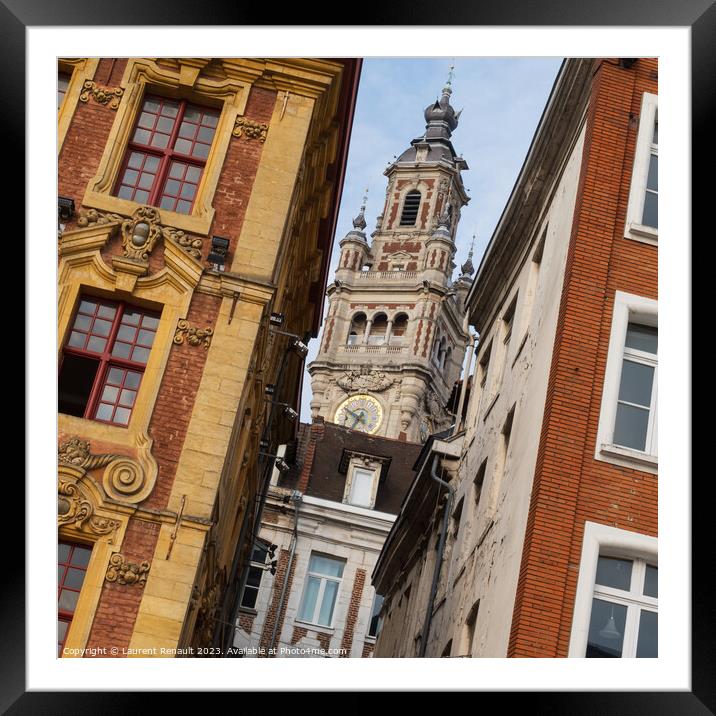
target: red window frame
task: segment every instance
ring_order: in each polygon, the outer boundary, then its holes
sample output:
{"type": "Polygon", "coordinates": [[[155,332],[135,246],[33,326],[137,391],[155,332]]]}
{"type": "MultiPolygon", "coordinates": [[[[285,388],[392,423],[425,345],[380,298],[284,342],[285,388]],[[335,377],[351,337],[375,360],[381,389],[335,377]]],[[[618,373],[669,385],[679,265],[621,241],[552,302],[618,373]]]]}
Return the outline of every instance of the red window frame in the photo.
{"type": "Polygon", "coordinates": [[[122,301],[114,301],[83,295],[78,303],[63,351],[63,355],[73,355],[94,360],[97,364],[96,373],[83,416],[84,418],[126,427],[129,423],[159,324],[160,314],[155,311],[146,310],[122,301]],[[127,354],[133,357],[135,352],[146,351],[146,359],[142,361],[120,356],[114,353],[117,343],[127,347],[127,354]],[[112,416],[108,419],[97,416],[100,404],[113,405],[112,416]],[[129,410],[126,422],[114,419],[119,409],[129,410]],[[93,338],[106,343],[100,350],[94,350],[89,347],[93,338]],[[96,332],[97,321],[101,321],[103,325],[111,322],[111,326],[102,333],[96,332]],[[113,403],[105,394],[105,388],[117,389],[113,403]],[[83,346],[69,344],[75,337],[84,335],[83,346]],[[136,384],[127,382],[130,373],[141,374],[136,384]],[[85,301],[96,304],[92,313],[82,308],[85,301]],[[114,309],[114,316],[110,318],[102,314],[102,308],[114,309]],[[134,338],[128,338],[120,331],[130,332],[134,329],[134,338]],[[138,322],[128,323],[137,313],[139,317],[138,322]],[[114,378],[118,371],[125,371],[120,379],[114,378]],[[134,393],[131,404],[124,398],[134,393]],[[148,344],[148,333],[153,334],[148,344]],[[125,315],[133,317],[124,320],[125,315]],[[150,319],[145,325],[145,318],[150,319]]]}
{"type": "Polygon", "coordinates": [[[58,547],[58,588],[57,592],[58,604],[58,657],[62,656],[63,650],[75,612],[76,601],[79,597],[92,553],[92,546],[79,543],[60,541],[58,547]],[[76,594],[74,606],[63,608],[62,603],[63,591],[69,595],[76,594]],[[61,622],[67,624],[64,634],[60,639],[59,626],[61,622]],[[70,581],[75,582],[79,576],[79,585],[70,581]],[[65,555],[63,548],[68,548],[65,555]]]}
{"type": "Polygon", "coordinates": [[[58,71],[58,85],[57,89],[58,105],[58,111],[59,111],[64,101],[69,84],[70,83],[72,74],[68,72],[58,71]]]}
{"type": "Polygon", "coordinates": [[[114,192],[115,196],[179,213],[190,214],[193,209],[201,180],[215,135],[220,113],[215,109],[191,103],[186,100],[176,100],[150,95],[144,98],[122,161],[114,192]],[[166,147],[158,147],[151,144],[155,136],[167,137],[166,147]],[[178,107],[176,116],[172,117],[162,114],[166,107],[174,104],[178,107]],[[154,171],[147,169],[147,158],[153,158],[159,161],[154,171]],[[197,156],[193,153],[197,147],[205,147],[206,157],[197,156]],[[177,150],[177,143],[190,144],[188,153],[177,150]],[[189,111],[200,112],[200,117],[196,121],[186,117],[189,111]],[[136,137],[141,130],[149,134],[145,141],[139,141],[136,137]],[[142,184],[143,177],[154,176],[150,185],[142,184]],[[193,134],[182,133],[182,127],[193,128],[193,134]],[[155,112],[149,108],[150,102],[160,104],[155,112]],[[190,198],[185,191],[187,187],[194,187],[190,198]],[[135,198],[138,192],[148,193],[147,197],[135,198]],[[170,130],[166,126],[168,122],[174,122],[170,130]],[[132,155],[143,155],[140,163],[137,157],[132,155]],[[154,116],[152,127],[147,123],[154,116]],[[128,176],[132,173],[137,174],[132,179],[128,176]]]}

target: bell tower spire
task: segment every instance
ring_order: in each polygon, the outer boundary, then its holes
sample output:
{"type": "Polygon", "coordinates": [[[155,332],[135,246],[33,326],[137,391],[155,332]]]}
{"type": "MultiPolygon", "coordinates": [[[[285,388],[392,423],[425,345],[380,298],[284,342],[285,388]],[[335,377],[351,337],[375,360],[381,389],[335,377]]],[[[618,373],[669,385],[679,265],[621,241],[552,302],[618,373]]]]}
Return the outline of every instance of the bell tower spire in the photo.
{"type": "Polygon", "coordinates": [[[429,433],[448,427],[454,421],[448,406],[454,386],[459,378],[467,339],[463,332],[463,276],[453,285],[455,240],[461,209],[470,201],[461,179],[468,163],[455,150],[451,139],[460,119],[451,104],[453,70],[452,66],[440,98],[425,108],[425,132],[386,168],[387,186],[384,204],[375,230],[366,238],[367,189],[352,228],[340,242],[341,252],[333,283],[327,289],[329,303],[318,355],[308,368],[312,379],[312,414],[356,430],[409,441],[424,440],[429,433]]]}

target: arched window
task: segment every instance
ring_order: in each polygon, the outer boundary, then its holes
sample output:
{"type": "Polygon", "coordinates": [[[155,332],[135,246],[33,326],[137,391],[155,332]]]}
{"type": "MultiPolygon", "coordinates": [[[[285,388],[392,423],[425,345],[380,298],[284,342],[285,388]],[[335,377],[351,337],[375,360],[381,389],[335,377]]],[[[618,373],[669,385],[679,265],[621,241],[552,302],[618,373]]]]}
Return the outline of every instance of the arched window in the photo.
{"type": "Polygon", "coordinates": [[[444,367],[449,367],[451,362],[452,356],[452,349],[450,346],[446,351],[444,363],[444,367]]]}
{"type": "Polygon", "coordinates": [[[445,337],[443,337],[440,342],[438,354],[438,359],[437,361],[440,368],[443,368],[445,364],[445,358],[447,350],[447,341],[445,337]]]}
{"type": "Polygon", "coordinates": [[[416,190],[411,190],[406,196],[404,201],[403,208],[400,220],[400,226],[413,226],[415,225],[421,200],[421,193],[416,190]]]}
{"type": "Polygon", "coordinates": [[[368,339],[368,345],[382,345],[385,341],[387,332],[388,322],[387,317],[385,313],[378,313],[373,319],[368,339]]]}
{"type": "Polygon", "coordinates": [[[408,317],[406,313],[400,313],[394,318],[392,330],[390,339],[390,343],[398,345],[402,344],[404,341],[406,336],[408,323],[408,317]]]}
{"type": "Polygon", "coordinates": [[[362,342],[366,327],[366,314],[361,312],[356,314],[355,314],[351,322],[346,343],[349,345],[356,345],[362,342]]]}

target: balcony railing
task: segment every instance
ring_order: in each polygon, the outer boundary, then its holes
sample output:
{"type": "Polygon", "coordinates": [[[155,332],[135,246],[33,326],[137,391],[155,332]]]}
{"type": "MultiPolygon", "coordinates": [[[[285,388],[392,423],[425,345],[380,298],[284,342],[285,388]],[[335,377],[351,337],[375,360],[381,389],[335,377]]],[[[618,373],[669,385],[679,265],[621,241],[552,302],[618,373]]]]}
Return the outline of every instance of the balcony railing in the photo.
{"type": "Polygon", "coordinates": [[[412,279],[418,276],[418,271],[365,271],[357,274],[358,277],[363,280],[384,280],[382,279],[394,280],[402,278],[408,278],[412,279]]]}
{"type": "Polygon", "coordinates": [[[347,353],[358,354],[368,353],[373,354],[399,354],[404,353],[407,346],[402,345],[388,344],[373,345],[365,344],[346,344],[338,347],[338,351],[347,353]]]}

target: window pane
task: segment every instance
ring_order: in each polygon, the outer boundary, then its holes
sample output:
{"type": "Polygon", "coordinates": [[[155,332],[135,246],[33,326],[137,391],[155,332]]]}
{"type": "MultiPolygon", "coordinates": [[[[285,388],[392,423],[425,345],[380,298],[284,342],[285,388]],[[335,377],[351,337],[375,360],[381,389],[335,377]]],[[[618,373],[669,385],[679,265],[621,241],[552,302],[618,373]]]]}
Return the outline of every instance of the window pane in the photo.
{"type": "Polygon", "coordinates": [[[632,561],[600,556],[598,560],[597,570],[595,582],[600,585],[607,586],[628,591],[630,590],[632,567],[632,561]]]}
{"type": "Polygon", "coordinates": [[[158,122],[156,127],[157,131],[167,134],[170,134],[174,125],[174,121],[171,119],[165,117],[161,117],[158,122]]]}
{"type": "Polygon", "coordinates": [[[79,596],[79,592],[75,591],[65,590],[63,589],[61,592],[58,606],[61,611],[70,612],[74,612],[79,596]]]}
{"type": "Polygon", "coordinates": [[[95,417],[96,419],[106,421],[110,421],[112,417],[114,406],[109,404],[100,403],[97,409],[95,417]]]}
{"type": "Polygon", "coordinates": [[[654,373],[654,367],[640,363],[625,359],[623,363],[618,400],[643,406],[649,408],[651,401],[654,373]]]}
{"type": "Polygon", "coordinates": [[[134,201],[138,203],[146,203],[149,198],[149,192],[142,190],[135,192],[134,201]]]}
{"type": "Polygon", "coordinates": [[[344,562],[339,560],[329,558],[321,555],[313,554],[310,560],[309,571],[312,572],[335,577],[342,577],[344,562]]]}
{"type": "Polygon", "coordinates": [[[258,594],[258,589],[254,587],[246,586],[241,602],[241,606],[245,608],[251,609],[255,608],[256,603],[258,594]]]}
{"type": "Polygon", "coordinates": [[[73,331],[70,336],[68,343],[69,346],[74,347],[83,348],[85,343],[86,336],[85,334],[73,331]]]}
{"type": "Polygon", "coordinates": [[[201,170],[197,167],[193,166],[188,166],[187,169],[185,179],[186,181],[191,182],[195,184],[198,183],[199,178],[201,174],[201,170]]]}
{"type": "Polygon", "coordinates": [[[88,300],[82,300],[79,309],[80,312],[93,315],[96,309],[97,305],[96,303],[88,300]]]}
{"type": "Polygon", "coordinates": [[[134,403],[136,396],[136,392],[132,390],[123,389],[121,393],[119,404],[126,407],[132,407],[134,403]]]}
{"type": "Polygon", "coordinates": [[[121,325],[117,335],[117,339],[128,342],[134,342],[136,337],[137,329],[131,326],[121,325]]]}
{"type": "Polygon", "coordinates": [[[658,344],[658,328],[634,323],[629,323],[626,336],[625,347],[653,354],[657,354],[658,344]]]}
{"type": "Polygon", "coordinates": [[[145,155],[137,152],[132,152],[129,159],[128,163],[128,167],[135,169],[139,169],[142,165],[142,160],[145,155]]]}
{"type": "Polygon", "coordinates": [[[318,578],[309,576],[306,582],[301,608],[297,617],[301,620],[312,622],[316,604],[317,597],[320,585],[320,581],[318,578]]]}
{"type": "Polygon", "coordinates": [[[150,353],[149,349],[140,346],[136,346],[133,350],[131,360],[138,363],[142,363],[146,364],[150,353]]]}
{"type": "Polygon", "coordinates": [[[169,140],[169,136],[164,134],[155,133],[152,138],[151,142],[151,146],[162,149],[167,147],[169,140]]]}
{"type": "Polygon", "coordinates": [[[158,167],[159,163],[159,158],[152,156],[146,156],[146,157],[143,169],[148,172],[155,173],[158,167]]]}
{"type": "Polygon", "coordinates": [[[107,383],[117,385],[121,385],[124,372],[122,369],[116,368],[110,368],[107,379],[107,383]]]}
{"type": "Polygon", "coordinates": [[[164,100],[161,112],[162,116],[176,117],[178,112],[178,103],[173,101],[164,100]]]}
{"type": "Polygon", "coordinates": [[[372,473],[362,470],[355,470],[353,476],[349,500],[351,504],[355,505],[368,507],[371,502],[371,497],[373,477],[372,473]]]}
{"type": "Polygon", "coordinates": [[[640,616],[638,640],[636,655],[638,657],[654,658],[658,657],[658,614],[654,612],[642,610],[640,616]]]}
{"type": "Polygon", "coordinates": [[[113,320],[115,316],[116,312],[116,307],[104,304],[101,304],[97,312],[97,317],[113,320]]]}
{"type": "Polygon", "coordinates": [[[137,185],[139,188],[147,190],[151,188],[155,178],[155,174],[143,172],[137,185]]]}
{"type": "Polygon", "coordinates": [[[87,350],[93,352],[100,353],[104,352],[107,342],[105,339],[93,336],[89,340],[87,346],[87,350]]]}
{"type": "Polygon", "coordinates": [[[133,137],[133,141],[137,143],[146,145],[149,141],[151,134],[149,130],[137,128],[135,132],[133,137]]]}
{"type": "Polygon", "coordinates": [[[179,213],[183,213],[186,214],[190,213],[191,207],[191,203],[183,200],[177,203],[176,211],[179,213]]]}
{"type": "Polygon", "coordinates": [[[77,589],[81,588],[85,573],[85,570],[81,569],[71,568],[68,569],[64,579],[64,586],[71,587],[77,589]]]}
{"type": "Polygon", "coordinates": [[[100,399],[109,403],[115,403],[119,394],[119,388],[114,386],[106,386],[100,399]]]}
{"type": "Polygon", "coordinates": [[[97,335],[102,336],[108,336],[111,330],[112,324],[111,322],[106,320],[96,319],[94,323],[92,332],[97,335]]]}
{"type": "Polygon", "coordinates": [[[156,316],[144,315],[142,319],[142,327],[149,329],[156,329],[159,324],[159,320],[156,316]]]}
{"type": "Polygon", "coordinates": [[[654,131],[652,141],[654,144],[658,144],[658,122],[654,122],[654,131]]]}
{"type": "Polygon", "coordinates": [[[91,548],[79,546],[75,546],[72,554],[71,563],[73,566],[84,567],[88,565],[92,550],[91,548]]]}
{"type": "Polygon", "coordinates": [[[142,374],[130,371],[128,372],[124,382],[124,388],[134,389],[138,388],[141,379],[141,375],[142,374]]]}
{"type": "Polygon", "coordinates": [[[643,591],[644,595],[656,598],[658,595],[658,569],[650,565],[646,565],[646,570],[644,587],[643,591]]]}
{"type": "Polygon", "coordinates": [[[650,160],[648,173],[647,180],[647,188],[658,192],[658,156],[654,154],[650,155],[650,160]]]}
{"type": "Polygon", "coordinates": [[[64,641],[65,637],[69,623],[62,620],[58,620],[58,641],[61,645],[64,641]]]}
{"type": "Polygon", "coordinates": [[[648,191],[645,193],[645,200],[642,221],[642,225],[658,228],[658,194],[648,191]]]}
{"type": "Polygon", "coordinates": [[[631,448],[642,451],[645,449],[649,415],[649,410],[619,403],[617,409],[613,441],[617,445],[631,448]]]}
{"type": "Polygon", "coordinates": [[[339,583],[332,581],[327,581],[325,585],[325,589],[318,619],[318,623],[322,625],[328,626],[332,623],[332,619],[339,583]]]}
{"type": "Polygon", "coordinates": [[[175,144],[174,148],[176,152],[184,154],[189,154],[191,150],[192,145],[190,141],[185,139],[178,139],[175,144]]]}
{"type": "Polygon", "coordinates": [[[201,159],[206,159],[208,156],[210,145],[206,144],[197,143],[194,147],[192,154],[195,157],[201,159]]]}
{"type": "Polygon", "coordinates": [[[614,604],[595,598],[593,601],[586,654],[586,658],[598,658],[621,657],[622,653],[627,607],[623,605],[614,604]]]}
{"type": "Polygon", "coordinates": [[[66,562],[69,556],[70,550],[70,545],[66,544],[59,544],[58,549],[58,562],[62,563],[66,562]]]}
{"type": "Polygon", "coordinates": [[[119,424],[123,425],[127,425],[131,414],[131,410],[126,408],[118,407],[115,412],[113,422],[119,424]]]}
{"type": "Polygon", "coordinates": [[[112,355],[120,358],[129,358],[131,346],[128,344],[120,342],[116,342],[112,351],[112,355]]]}

